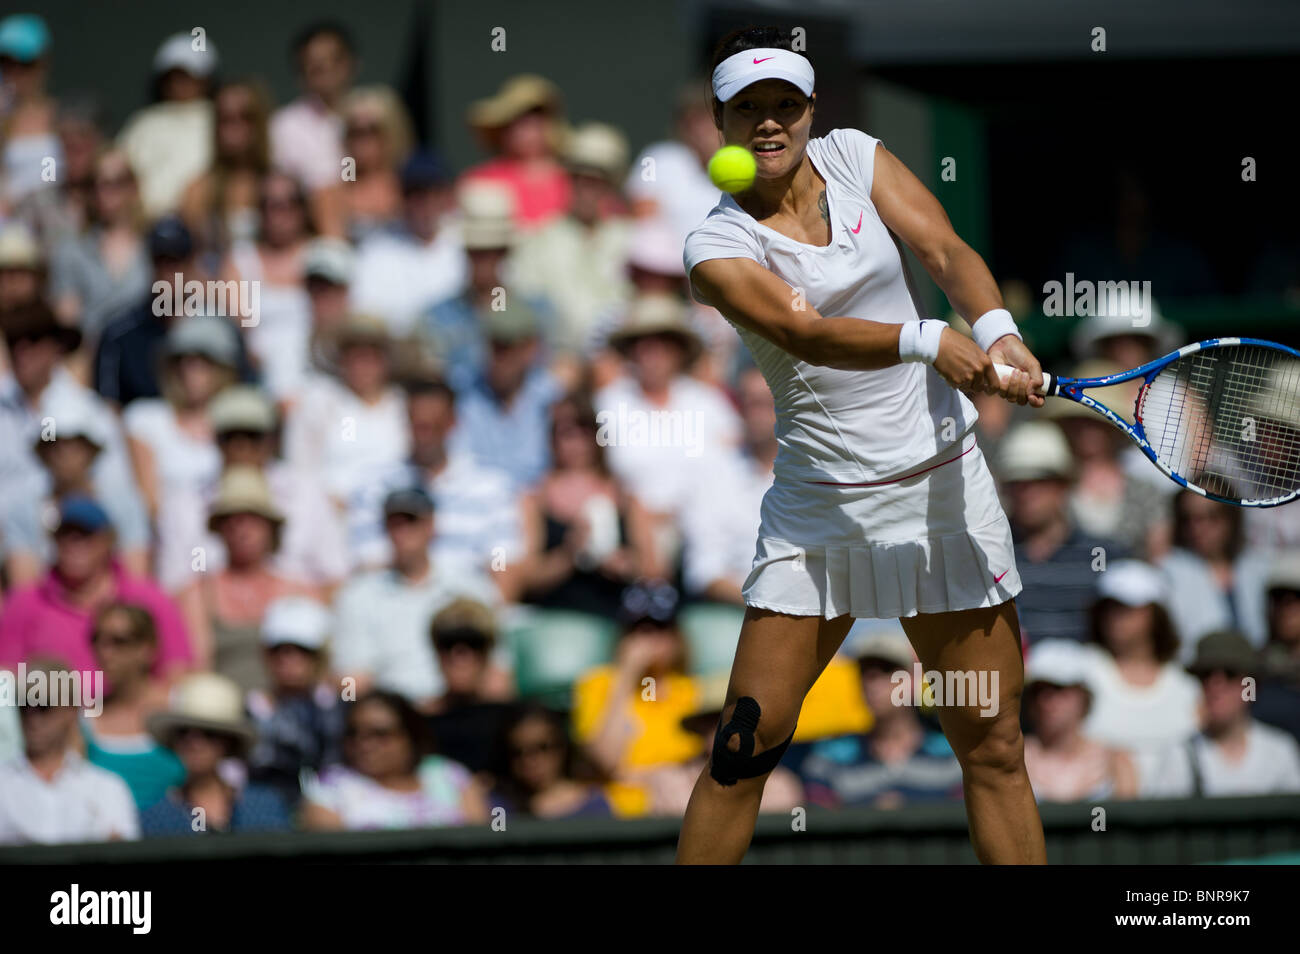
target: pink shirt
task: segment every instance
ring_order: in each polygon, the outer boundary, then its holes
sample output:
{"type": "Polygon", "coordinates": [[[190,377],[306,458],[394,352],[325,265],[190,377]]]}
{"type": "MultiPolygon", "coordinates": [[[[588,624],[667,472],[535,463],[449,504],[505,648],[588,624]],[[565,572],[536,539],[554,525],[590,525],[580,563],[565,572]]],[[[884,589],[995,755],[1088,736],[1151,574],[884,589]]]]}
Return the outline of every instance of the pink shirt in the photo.
{"type": "Polygon", "coordinates": [[[464,173],[463,180],[487,180],[505,183],[514,191],[516,206],[515,220],[523,228],[532,229],[568,211],[571,198],[571,187],[568,175],[559,164],[539,174],[527,174],[523,162],[514,159],[496,158],[474,167],[464,173]]]}
{"type": "Polygon", "coordinates": [[[298,178],[310,191],[340,183],[342,171],[343,120],[318,100],[303,96],[277,111],[270,122],[270,144],[273,163],[298,178]]]}
{"type": "MultiPolygon", "coordinates": [[[[72,669],[93,671],[96,665],[90,642],[92,614],[64,601],[62,585],[52,570],[43,580],[14,592],[0,615],[0,666],[12,666],[36,656],[50,656],[60,659],[72,669]]],[[[154,674],[159,675],[192,662],[193,654],[185,624],[176,605],[153,582],[129,576],[115,564],[116,600],[141,606],[153,615],[158,635],[158,650],[154,674]]]]}

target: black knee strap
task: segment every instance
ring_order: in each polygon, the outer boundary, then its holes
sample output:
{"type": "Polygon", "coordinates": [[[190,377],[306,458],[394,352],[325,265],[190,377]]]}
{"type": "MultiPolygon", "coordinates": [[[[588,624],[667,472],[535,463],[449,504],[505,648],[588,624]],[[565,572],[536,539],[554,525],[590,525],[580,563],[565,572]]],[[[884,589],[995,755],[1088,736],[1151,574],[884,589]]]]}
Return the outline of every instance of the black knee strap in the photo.
{"type": "Polygon", "coordinates": [[[716,733],[712,752],[710,773],[713,779],[723,786],[735,785],[738,780],[763,776],[774,769],[793,739],[793,734],[779,745],[766,750],[758,755],[754,756],[755,739],[754,732],[761,716],[761,710],[755,699],[746,696],[737,700],[731,720],[720,727],[716,733]],[[726,746],[733,735],[740,735],[739,751],[733,752],[726,746]]]}

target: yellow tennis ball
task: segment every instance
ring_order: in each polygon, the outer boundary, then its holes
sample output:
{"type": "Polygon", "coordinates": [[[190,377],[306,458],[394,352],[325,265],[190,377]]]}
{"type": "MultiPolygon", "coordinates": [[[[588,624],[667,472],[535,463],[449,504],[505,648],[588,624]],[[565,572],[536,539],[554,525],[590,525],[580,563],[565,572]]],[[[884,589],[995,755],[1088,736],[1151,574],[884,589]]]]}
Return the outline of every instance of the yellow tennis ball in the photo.
{"type": "Polygon", "coordinates": [[[721,147],[708,162],[708,171],[711,181],[719,188],[728,193],[736,193],[746,190],[753,184],[756,173],[756,159],[747,148],[735,145],[721,147]]]}

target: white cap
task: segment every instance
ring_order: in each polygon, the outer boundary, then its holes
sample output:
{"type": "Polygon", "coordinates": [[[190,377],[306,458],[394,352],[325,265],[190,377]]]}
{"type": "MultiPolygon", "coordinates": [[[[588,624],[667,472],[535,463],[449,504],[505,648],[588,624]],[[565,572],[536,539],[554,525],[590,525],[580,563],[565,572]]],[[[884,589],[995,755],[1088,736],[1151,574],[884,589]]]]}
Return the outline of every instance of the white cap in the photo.
{"type": "Polygon", "coordinates": [[[218,62],[216,48],[204,38],[205,50],[196,50],[194,46],[195,37],[188,33],[177,33],[167,38],[160,46],[155,55],[153,66],[155,75],[160,75],[176,68],[198,78],[207,78],[214,73],[218,62]]]}
{"type": "Polygon", "coordinates": [[[331,612],[323,604],[306,597],[283,597],[271,603],[267,609],[261,625],[261,641],[264,646],[271,647],[288,644],[311,650],[320,650],[326,645],[332,624],[331,612]]]}
{"type": "Polygon", "coordinates": [[[1124,605],[1134,607],[1152,604],[1165,604],[1168,596],[1168,583],[1163,573],[1149,564],[1138,560],[1121,560],[1113,563],[1098,575],[1096,594],[1099,599],[1112,599],[1124,605]]]}
{"type": "Polygon", "coordinates": [[[1030,421],[1017,426],[1004,438],[998,451],[998,475],[1005,481],[1038,480],[1052,478],[1071,479],[1073,472],[1073,458],[1067,441],[1057,425],[1044,421],[1030,421]]]}
{"type": "Polygon", "coordinates": [[[1026,686],[1036,682],[1041,682],[1061,686],[1088,685],[1091,671],[1089,652],[1080,644],[1066,639],[1047,639],[1031,646],[1026,661],[1024,682],[1026,686]]]}
{"type": "MultiPolygon", "coordinates": [[[[48,437],[54,441],[81,437],[101,450],[109,444],[110,436],[106,425],[89,399],[74,392],[66,392],[43,403],[41,410],[42,419],[48,418],[53,425],[48,437]]],[[[43,426],[35,444],[40,445],[47,434],[43,426]]]]}

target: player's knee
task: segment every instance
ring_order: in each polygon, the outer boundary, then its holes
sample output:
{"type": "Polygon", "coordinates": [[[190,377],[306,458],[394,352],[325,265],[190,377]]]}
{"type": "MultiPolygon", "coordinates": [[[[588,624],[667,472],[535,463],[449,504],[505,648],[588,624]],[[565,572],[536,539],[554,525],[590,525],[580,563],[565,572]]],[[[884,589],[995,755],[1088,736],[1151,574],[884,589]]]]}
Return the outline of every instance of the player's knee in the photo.
{"type": "Polygon", "coordinates": [[[1018,717],[1012,709],[987,718],[976,711],[972,713],[967,731],[953,733],[956,737],[951,743],[955,753],[964,770],[998,774],[1018,772],[1023,764],[1024,743],[1018,717]]]}
{"type": "Polygon", "coordinates": [[[793,739],[793,726],[775,715],[766,718],[757,700],[749,696],[741,696],[736,702],[729,717],[721,722],[715,736],[710,761],[710,774],[713,779],[723,786],[734,786],[741,780],[764,777],[773,770],[793,739]]]}

